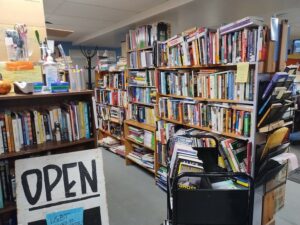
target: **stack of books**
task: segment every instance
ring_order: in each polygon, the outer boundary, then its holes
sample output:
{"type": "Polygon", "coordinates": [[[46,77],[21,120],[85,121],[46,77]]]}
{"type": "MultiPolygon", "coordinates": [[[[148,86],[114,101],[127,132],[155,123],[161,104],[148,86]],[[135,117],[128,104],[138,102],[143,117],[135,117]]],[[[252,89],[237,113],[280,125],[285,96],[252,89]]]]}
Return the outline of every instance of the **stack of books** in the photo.
{"type": "Polygon", "coordinates": [[[122,90],[113,90],[99,89],[95,89],[95,97],[97,102],[103,104],[113,105],[116,106],[125,107],[127,103],[127,92],[122,90]]]}
{"type": "Polygon", "coordinates": [[[145,143],[144,142],[144,131],[145,130],[141,129],[131,126],[129,126],[128,129],[129,129],[129,133],[128,137],[141,144],[145,143]]]}
{"type": "Polygon", "coordinates": [[[92,134],[91,107],[87,102],[78,101],[78,102],[67,102],[59,106],[54,106],[49,108],[20,111],[17,110],[0,112],[0,153],[11,152],[17,152],[26,147],[53,141],[55,142],[66,141],[70,141],[68,142],[79,140],[83,138],[90,138],[92,134]]]}
{"type": "Polygon", "coordinates": [[[132,145],[133,149],[129,154],[127,157],[128,157],[132,160],[136,161],[137,162],[145,167],[150,168],[148,169],[154,170],[154,156],[153,152],[150,151],[144,148],[134,144],[132,145]]]}
{"type": "Polygon", "coordinates": [[[231,105],[224,103],[220,104],[212,103],[205,103],[189,100],[183,100],[164,98],[160,98],[159,103],[159,114],[161,118],[165,118],[176,121],[183,124],[197,126],[210,129],[217,132],[224,133],[230,133],[246,137],[250,137],[251,131],[251,123],[250,125],[252,107],[244,105],[231,105]]]}
{"type": "Polygon", "coordinates": [[[165,167],[160,167],[157,172],[156,181],[156,183],[162,190],[167,191],[167,168],[165,167]]]}
{"type": "Polygon", "coordinates": [[[130,119],[143,123],[155,126],[156,116],[155,117],[155,112],[153,107],[149,107],[133,104],[128,104],[127,110],[127,114],[126,118],[129,119],[130,119]]]}
{"type": "Polygon", "coordinates": [[[224,139],[226,140],[221,140],[219,148],[219,151],[224,161],[225,166],[228,172],[229,171],[238,172],[242,172],[250,174],[250,168],[251,168],[247,157],[251,157],[251,144],[244,141],[229,139],[224,139]]]}
{"type": "Polygon", "coordinates": [[[132,50],[135,49],[140,49],[149,47],[153,46],[154,41],[159,40],[159,41],[163,41],[167,39],[169,35],[170,31],[170,25],[162,22],[158,22],[160,23],[156,23],[140,26],[133,30],[129,30],[128,39],[128,49],[132,50]]]}
{"type": "Polygon", "coordinates": [[[148,68],[153,67],[153,52],[151,51],[141,51],[140,54],[140,67],[143,68],[148,68]]]}
{"type": "Polygon", "coordinates": [[[152,104],[156,102],[156,89],[154,88],[146,88],[130,86],[129,88],[128,86],[128,98],[129,102],[133,103],[137,103],[152,104]]]}
{"type": "Polygon", "coordinates": [[[138,58],[137,52],[130,52],[129,55],[129,68],[135,69],[138,68],[138,60],[137,56],[138,58]]]}
{"type": "Polygon", "coordinates": [[[253,81],[254,73],[254,69],[250,69],[247,81],[246,83],[236,83],[236,71],[228,71],[216,72],[216,70],[200,70],[199,72],[181,71],[160,71],[160,76],[158,76],[158,80],[157,87],[160,93],[164,95],[173,95],[191,97],[195,97],[211,99],[219,99],[238,100],[245,101],[243,100],[251,101],[253,100],[254,86],[253,81]]]}
{"type": "Polygon", "coordinates": [[[120,89],[124,89],[125,87],[124,77],[124,73],[122,72],[115,72],[117,73],[106,74],[108,75],[103,75],[103,76],[98,82],[98,86],[101,88],[120,89]]]}
{"type": "Polygon", "coordinates": [[[266,44],[266,40],[265,36],[267,31],[263,26],[263,19],[255,17],[247,17],[232,23],[228,24],[217,29],[200,28],[196,28],[183,33],[182,35],[176,35],[164,42],[158,43],[157,48],[157,66],[167,66],[171,67],[216,64],[223,64],[243,62],[257,62],[265,59],[264,50],[266,44]]]}
{"type": "Polygon", "coordinates": [[[128,78],[129,76],[128,82],[129,86],[155,86],[155,81],[154,70],[148,70],[144,71],[129,71],[129,73],[128,78]]]}

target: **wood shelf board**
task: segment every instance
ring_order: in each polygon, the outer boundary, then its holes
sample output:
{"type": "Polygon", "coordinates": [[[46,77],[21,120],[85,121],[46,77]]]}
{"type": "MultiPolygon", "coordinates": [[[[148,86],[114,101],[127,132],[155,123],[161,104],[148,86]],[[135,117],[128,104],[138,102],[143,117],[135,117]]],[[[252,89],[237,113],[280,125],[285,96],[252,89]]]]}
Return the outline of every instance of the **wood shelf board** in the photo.
{"type": "Polygon", "coordinates": [[[215,131],[207,127],[201,127],[197,125],[185,124],[184,124],[180,121],[178,121],[162,117],[160,117],[160,119],[173,123],[184,126],[192,128],[194,128],[205,131],[221,135],[233,138],[243,140],[247,140],[251,138],[249,137],[250,138],[244,137],[239,135],[226,132],[221,132],[215,131]]]}
{"type": "Polygon", "coordinates": [[[159,93],[160,96],[164,97],[168,97],[184,99],[190,99],[200,101],[215,102],[228,103],[243,104],[252,105],[254,104],[253,101],[245,101],[237,100],[221,99],[214,99],[204,98],[196,97],[182,96],[170,94],[163,94],[159,93]]]}
{"type": "Polygon", "coordinates": [[[140,68],[126,68],[129,70],[152,70],[157,68],[154,67],[144,67],[140,68]]]}
{"type": "Polygon", "coordinates": [[[47,142],[42,144],[29,146],[24,148],[18,152],[5,153],[0,155],[0,160],[14,158],[36,154],[54,150],[59,149],[66,148],[74,146],[81,144],[85,144],[88,143],[93,142],[96,140],[93,138],[89,138],[87,139],[85,138],[80,140],[71,142],[47,142]]]}
{"type": "MultiPolygon", "coordinates": [[[[162,70],[170,70],[187,69],[202,69],[219,68],[235,67],[238,65],[236,64],[212,64],[210,65],[202,65],[186,66],[182,66],[162,67],[157,67],[157,69],[162,70]]],[[[250,66],[254,66],[258,63],[256,62],[250,62],[249,64],[250,66]]]]}
{"type": "Polygon", "coordinates": [[[143,147],[151,151],[155,151],[155,150],[149,147],[144,145],[144,143],[137,142],[137,141],[129,137],[126,137],[126,141],[127,140],[138,145],[143,147]]]}
{"type": "Polygon", "coordinates": [[[148,103],[136,102],[131,101],[128,103],[132,104],[143,105],[144,106],[153,107],[156,105],[152,103],[148,103]]]}
{"type": "Polygon", "coordinates": [[[112,107],[125,108],[125,106],[116,105],[101,103],[103,102],[96,101],[96,104],[105,106],[112,107]]]}
{"type": "Polygon", "coordinates": [[[7,202],[9,203],[5,203],[4,208],[1,208],[0,211],[0,215],[7,213],[9,213],[15,211],[16,211],[17,207],[16,209],[16,203],[14,202],[7,202]]]}
{"type": "Polygon", "coordinates": [[[35,100],[33,99],[46,98],[65,97],[69,96],[84,95],[93,95],[95,91],[91,90],[86,90],[88,91],[75,91],[63,93],[52,93],[44,94],[40,93],[28,94],[22,94],[10,93],[6,95],[0,95],[0,101],[5,100],[15,100],[30,99],[35,100]]]}
{"type": "Polygon", "coordinates": [[[99,131],[103,133],[116,139],[123,142],[124,140],[124,138],[121,138],[117,136],[112,134],[109,132],[102,129],[99,129],[99,131]]]}
{"type": "Polygon", "coordinates": [[[129,53],[137,51],[142,51],[146,50],[153,49],[153,46],[147,46],[142,48],[130,49],[126,51],[129,53]]]}
{"type": "Polygon", "coordinates": [[[156,126],[142,123],[132,120],[125,120],[124,123],[140,128],[150,131],[155,132],[156,130],[156,126]]]}
{"type": "Polygon", "coordinates": [[[126,158],[130,160],[132,162],[136,164],[150,172],[154,174],[155,174],[154,168],[153,170],[145,166],[137,160],[129,155],[127,155],[126,158]]]}

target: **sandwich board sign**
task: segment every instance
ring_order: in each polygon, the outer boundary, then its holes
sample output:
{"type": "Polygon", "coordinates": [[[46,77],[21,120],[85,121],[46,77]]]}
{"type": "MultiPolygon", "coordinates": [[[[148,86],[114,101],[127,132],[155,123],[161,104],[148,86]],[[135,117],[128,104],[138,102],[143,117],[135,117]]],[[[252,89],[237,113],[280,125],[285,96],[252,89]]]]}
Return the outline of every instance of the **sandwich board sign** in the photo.
{"type": "Polygon", "coordinates": [[[15,163],[16,172],[17,194],[17,216],[19,225],[109,225],[106,196],[105,182],[103,170],[103,163],[101,150],[95,149],[76,152],[30,158],[17,160],[15,163]]]}

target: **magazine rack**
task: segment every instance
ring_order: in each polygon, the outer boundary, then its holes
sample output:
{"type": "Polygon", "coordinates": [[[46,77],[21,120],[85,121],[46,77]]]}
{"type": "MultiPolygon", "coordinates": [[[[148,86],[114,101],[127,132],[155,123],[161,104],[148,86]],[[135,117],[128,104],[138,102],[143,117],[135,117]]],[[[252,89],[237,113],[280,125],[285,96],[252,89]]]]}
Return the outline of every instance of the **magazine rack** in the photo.
{"type": "MultiPolygon", "coordinates": [[[[178,175],[173,180],[168,176],[167,186],[168,204],[168,219],[166,224],[179,225],[252,225],[254,192],[253,179],[245,173],[218,172],[216,168],[206,164],[209,162],[213,164],[211,160],[216,157],[216,151],[218,151],[218,142],[214,136],[208,135],[183,135],[183,137],[192,138],[213,138],[216,142],[216,147],[203,148],[194,148],[198,151],[198,157],[203,161],[204,173],[185,172],[178,175]],[[184,177],[198,177],[208,182],[229,179],[234,179],[238,177],[248,181],[248,188],[236,189],[213,189],[208,186],[200,189],[192,190],[178,188],[178,181],[184,177]],[[199,156],[204,156],[204,159],[199,156]]],[[[168,167],[168,173],[170,168],[168,167]]]]}

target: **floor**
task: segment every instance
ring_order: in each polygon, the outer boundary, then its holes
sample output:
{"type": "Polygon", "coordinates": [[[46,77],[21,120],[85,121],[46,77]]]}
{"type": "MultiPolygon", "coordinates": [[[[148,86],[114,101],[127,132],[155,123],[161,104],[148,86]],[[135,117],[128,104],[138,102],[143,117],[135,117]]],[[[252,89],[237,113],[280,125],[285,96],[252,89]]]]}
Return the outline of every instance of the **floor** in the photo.
{"type": "MultiPolygon", "coordinates": [[[[106,182],[108,202],[108,206],[110,221],[110,225],[159,225],[166,217],[166,194],[162,191],[154,184],[154,180],[152,175],[136,166],[126,166],[122,158],[106,150],[103,150],[104,166],[104,170],[106,177],[106,182]]],[[[288,181],[286,189],[286,198],[285,207],[278,212],[276,218],[276,225],[300,225],[300,185],[294,182],[288,181]]],[[[300,163],[300,146],[295,146],[290,150],[297,155],[300,163]]]]}
{"type": "Polygon", "coordinates": [[[106,150],[103,150],[104,170],[106,181],[110,225],[159,225],[166,217],[166,194],[157,187],[154,181],[153,176],[134,165],[130,166],[126,166],[122,158],[106,150]]]}

